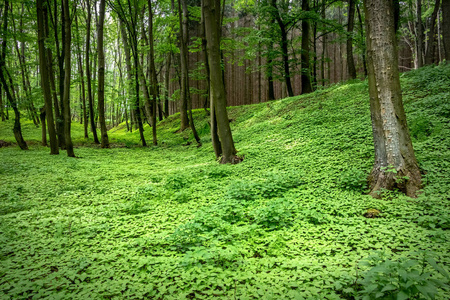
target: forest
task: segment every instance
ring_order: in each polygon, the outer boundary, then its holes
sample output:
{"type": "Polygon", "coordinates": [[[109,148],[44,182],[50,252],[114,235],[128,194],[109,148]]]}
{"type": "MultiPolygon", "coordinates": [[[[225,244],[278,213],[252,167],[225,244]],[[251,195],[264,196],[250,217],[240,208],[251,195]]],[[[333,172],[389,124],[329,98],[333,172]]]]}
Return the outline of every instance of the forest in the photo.
{"type": "Polygon", "coordinates": [[[450,0],[76,0],[0,0],[0,299],[444,299],[450,299],[450,0]]]}

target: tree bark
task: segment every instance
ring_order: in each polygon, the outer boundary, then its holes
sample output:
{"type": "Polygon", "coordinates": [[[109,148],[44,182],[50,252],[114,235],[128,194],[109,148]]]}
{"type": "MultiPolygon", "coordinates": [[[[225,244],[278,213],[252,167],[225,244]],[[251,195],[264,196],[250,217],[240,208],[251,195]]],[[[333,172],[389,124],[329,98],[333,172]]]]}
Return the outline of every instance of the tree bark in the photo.
{"type": "Polygon", "coordinates": [[[189,41],[188,26],[188,12],[186,0],[178,0],[179,20],[181,31],[180,37],[181,45],[180,53],[181,69],[181,91],[180,96],[185,99],[181,101],[187,103],[189,122],[192,131],[195,139],[198,145],[201,146],[201,142],[195,127],[192,114],[192,101],[190,95],[189,77],[188,56],[188,52],[187,45],[189,41]]]}
{"type": "Polygon", "coordinates": [[[444,48],[445,55],[445,59],[447,63],[450,63],[450,0],[442,0],[442,32],[444,48]]]}
{"type": "Polygon", "coordinates": [[[105,57],[103,44],[104,38],[103,39],[104,34],[103,33],[105,14],[105,0],[100,0],[99,11],[99,18],[97,38],[98,38],[97,46],[98,58],[98,108],[99,120],[101,132],[101,148],[109,148],[109,142],[106,125],[105,116],[105,106],[104,91],[105,69],[105,57]]]}
{"type": "Polygon", "coordinates": [[[422,18],[422,4],[421,0],[416,0],[416,20],[415,24],[416,28],[415,27],[416,35],[415,39],[416,47],[416,68],[420,68],[424,65],[423,56],[424,52],[423,47],[424,43],[424,39],[422,18]]]}
{"type": "Polygon", "coordinates": [[[208,58],[210,68],[211,96],[211,105],[215,110],[215,114],[211,114],[217,116],[218,133],[221,142],[222,156],[221,163],[236,163],[240,161],[236,157],[236,149],[235,149],[226,108],[225,88],[224,86],[221,65],[220,43],[221,29],[221,11],[220,0],[202,0],[202,9],[205,20],[205,33],[207,42],[208,58]]]}
{"type": "Polygon", "coordinates": [[[78,64],[80,72],[81,86],[82,110],[82,121],[84,124],[84,136],[87,140],[88,138],[88,124],[87,117],[86,104],[85,85],[83,68],[83,64],[81,54],[80,37],[78,23],[78,19],[77,15],[75,16],[77,35],[77,50],[78,64]]]}
{"type": "Polygon", "coordinates": [[[91,12],[91,4],[90,0],[86,0],[87,13],[86,30],[86,45],[85,52],[86,68],[87,86],[87,90],[89,106],[89,119],[95,145],[96,144],[100,144],[97,133],[96,128],[94,108],[94,102],[92,92],[91,73],[90,66],[91,68],[90,61],[90,46],[91,12]]]}
{"type": "MultiPolygon", "coordinates": [[[[271,0],[271,4],[273,8],[273,17],[277,22],[280,29],[281,34],[280,39],[281,37],[280,45],[281,43],[282,59],[284,68],[284,72],[283,77],[284,75],[287,90],[289,98],[294,96],[291,81],[290,69],[289,64],[288,43],[286,26],[279,13],[277,5],[276,0],[271,0]]],[[[308,36],[308,66],[309,64],[309,34],[308,36]]],[[[302,0],[302,8],[304,3],[309,1],[307,0],[302,0]]],[[[303,37],[302,39],[302,56],[303,54],[303,37]]],[[[309,32],[309,23],[308,25],[308,34],[309,32]]],[[[302,23],[302,31],[303,29],[303,21],[302,23]]],[[[302,63],[303,65],[303,58],[302,63]]],[[[308,70],[309,73],[309,67],[308,70]]]]}
{"type": "MultiPolygon", "coordinates": [[[[59,150],[54,121],[53,114],[52,103],[52,99],[49,74],[48,73],[49,69],[47,64],[48,60],[46,56],[47,52],[45,48],[45,40],[47,36],[44,25],[44,17],[48,17],[46,12],[47,8],[44,4],[44,0],[37,0],[37,11],[38,33],[39,58],[41,81],[41,86],[43,91],[45,104],[44,106],[45,110],[44,112],[41,112],[41,120],[44,131],[45,127],[45,115],[47,118],[47,122],[50,144],[50,154],[53,155],[59,154],[59,150]]],[[[44,138],[44,132],[43,134],[43,140],[44,138]]]]}
{"type": "Polygon", "coordinates": [[[152,139],[153,145],[157,146],[157,139],[156,116],[156,111],[159,94],[158,90],[159,90],[158,82],[155,64],[154,44],[153,21],[153,14],[152,4],[151,0],[148,0],[149,12],[149,33],[150,37],[149,41],[150,47],[150,77],[151,83],[152,105],[152,120],[151,118],[152,124],[152,139]]]}
{"type": "Polygon", "coordinates": [[[70,157],[75,157],[71,136],[71,123],[70,100],[70,88],[71,66],[71,22],[69,4],[69,0],[63,0],[65,28],[65,38],[64,42],[65,46],[64,49],[65,53],[64,57],[65,61],[64,88],[63,98],[64,114],[64,131],[67,154],[70,157]]]}
{"type": "MultiPolygon", "coordinates": [[[[7,37],[5,34],[2,39],[2,48],[0,59],[0,80],[6,93],[7,98],[10,104],[14,111],[15,115],[15,120],[13,130],[16,140],[19,146],[23,150],[28,150],[28,146],[23,138],[22,133],[20,119],[20,112],[17,106],[16,100],[12,95],[6,80],[5,75],[7,73],[6,66],[6,57],[7,41],[7,37]]],[[[6,32],[7,28],[8,16],[8,8],[9,4],[7,0],[5,0],[4,10],[3,15],[3,32],[6,32]]]]}
{"type": "Polygon", "coordinates": [[[352,79],[356,79],[357,73],[356,75],[356,70],[353,55],[353,32],[354,28],[355,8],[355,0],[349,0],[348,9],[348,15],[347,34],[348,34],[346,43],[347,47],[347,64],[349,76],[352,79]]]}
{"type": "Polygon", "coordinates": [[[375,153],[375,162],[369,178],[369,182],[372,196],[379,197],[383,189],[392,190],[397,188],[413,198],[421,186],[421,176],[414,153],[403,106],[398,67],[398,49],[395,33],[393,1],[388,0],[364,0],[366,20],[366,36],[368,60],[370,105],[375,153]]]}
{"type": "Polygon", "coordinates": [[[6,120],[4,111],[3,96],[2,86],[0,83],[0,112],[1,120],[4,121],[6,120]]]}
{"type": "Polygon", "coordinates": [[[425,61],[425,65],[429,65],[433,63],[435,51],[435,44],[436,36],[435,32],[436,28],[436,22],[441,0],[436,0],[435,2],[435,6],[433,12],[431,16],[431,20],[428,37],[428,46],[426,50],[425,61]]]}
{"type": "MultiPolygon", "coordinates": [[[[304,94],[310,93],[313,91],[311,83],[310,68],[310,58],[309,54],[310,48],[310,29],[309,20],[303,19],[301,24],[302,30],[302,37],[301,48],[302,46],[301,55],[301,85],[302,89],[301,93],[304,94]]],[[[309,0],[302,0],[302,11],[310,11],[309,4],[309,0]]],[[[294,95],[289,94],[291,98],[294,95]]],[[[287,91],[289,92],[289,86],[287,91]]]]}

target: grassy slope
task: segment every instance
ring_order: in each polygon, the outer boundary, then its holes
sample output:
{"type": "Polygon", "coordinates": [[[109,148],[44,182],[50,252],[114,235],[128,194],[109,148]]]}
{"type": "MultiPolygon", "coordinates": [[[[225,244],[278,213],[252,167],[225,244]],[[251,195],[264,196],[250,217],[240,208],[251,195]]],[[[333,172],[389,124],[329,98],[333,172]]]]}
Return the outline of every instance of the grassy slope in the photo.
{"type": "MultiPolygon", "coordinates": [[[[384,200],[376,200],[363,194],[365,178],[373,162],[367,81],[339,85],[304,96],[244,107],[233,107],[229,110],[236,147],[246,159],[239,165],[218,165],[214,160],[206,117],[202,111],[195,111],[196,123],[205,146],[181,145],[193,140],[189,133],[174,134],[179,124],[176,115],[162,122],[158,129],[160,146],[143,149],[138,147],[138,133],[125,133],[123,128],[110,131],[111,142],[129,147],[102,150],[83,141],[81,125],[74,125],[75,152],[81,159],[69,159],[65,155],[49,156],[48,150],[35,144],[26,152],[14,147],[0,148],[0,298],[20,298],[60,296],[73,299],[163,297],[167,299],[222,297],[226,299],[276,299],[287,298],[328,299],[351,298],[360,287],[362,268],[356,273],[357,262],[380,250],[388,259],[415,258],[422,249],[448,271],[449,265],[450,115],[450,67],[427,68],[405,75],[402,79],[406,109],[416,152],[421,168],[426,172],[424,193],[415,200],[394,193],[386,194],[384,200]],[[380,209],[382,218],[365,219],[362,214],[370,208],[380,209]]],[[[24,139],[38,141],[41,133],[28,122],[24,126],[24,139]]],[[[0,139],[12,141],[12,122],[0,123],[0,139]]],[[[450,298],[449,291],[439,290],[439,299],[450,298]]],[[[147,127],[146,136],[150,139],[150,131],[147,127]]]]}

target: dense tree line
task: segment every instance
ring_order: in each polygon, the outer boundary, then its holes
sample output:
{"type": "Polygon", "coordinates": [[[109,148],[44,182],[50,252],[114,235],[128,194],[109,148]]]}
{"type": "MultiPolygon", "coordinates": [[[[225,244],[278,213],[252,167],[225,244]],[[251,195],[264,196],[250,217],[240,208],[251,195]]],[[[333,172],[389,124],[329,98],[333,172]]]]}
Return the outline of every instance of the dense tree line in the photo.
{"type": "Polygon", "coordinates": [[[226,105],[238,105],[309,93],[322,86],[341,80],[369,77],[376,160],[370,179],[373,190],[398,187],[413,196],[420,185],[420,176],[414,156],[402,104],[398,75],[399,69],[417,68],[450,59],[450,0],[410,0],[405,2],[381,0],[358,1],[309,0],[295,1],[265,0],[250,1],[190,0],[77,0],[44,0],[13,2],[1,2],[0,109],[1,120],[7,120],[14,113],[14,134],[20,147],[27,150],[27,145],[22,136],[20,118],[25,113],[42,131],[42,145],[50,145],[51,154],[58,154],[60,149],[67,150],[68,156],[75,156],[71,135],[71,121],[83,122],[85,137],[105,148],[109,147],[107,129],[124,122],[129,131],[138,130],[142,145],[147,146],[144,123],[152,127],[152,145],[158,145],[157,122],[176,112],[180,113],[180,132],[190,127],[199,146],[201,141],[196,131],[191,109],[203,107],[210,116],[211,137],[216,157],[224,163],[234,163],[238,161],[226,110],[226,105]],[[403,184],[395,183],[387,168],[393,168],[408,180],[403,184]],[[383,92],[374,87],[381,85],[387,89],[383,92]],[[393,47],[381,47],[386,42],[393,47]],[[396,140],[392,148],[392,134],[396,140]],[[386,75],[386,69],[393,72],[386,75]]]}

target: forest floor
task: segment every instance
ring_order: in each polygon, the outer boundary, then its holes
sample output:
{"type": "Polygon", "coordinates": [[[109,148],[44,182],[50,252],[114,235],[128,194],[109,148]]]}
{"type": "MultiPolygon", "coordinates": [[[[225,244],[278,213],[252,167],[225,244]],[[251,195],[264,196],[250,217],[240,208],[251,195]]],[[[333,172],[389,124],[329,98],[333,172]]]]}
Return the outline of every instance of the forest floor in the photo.
{"type": "MultiPolygon", "coordinates": [[[[30,144],[30,151],[22,151],[16,146],[0,148],[0,299],[124,299],[212,299],[409,299],[417,296],[423,299],[449,299],[450,230],[450,66],[427,68],[401,75],[405,106],[416,155],[423,174],[424,192],[415,200],[394,192],[382,192],[382,199],[374,199],[366,194],[366,178],[374,161],[367,82],[356,81],[335,85],[312,94],[254,105],[228,108],[238,155],[245,157],[242,163],[235,165],[221,165],[216,162],[210,142],[208,118],[202,110],[194,111],[194,118],[204,146],[197,147],[190,131],[175,133],[179,127],[178,115],[172,116],[158,124],[158,147],[140,148],[138,132],[128,133],[124,124],[109,131],[112,149],[102,149],[83,139],[82,124],[73,125],[76,158],[67,158],[64,151],[58,156],[49,156],[49,149],[39,146],[40,130],[24,120],[24,137],[30,144]]],[[[13,142],[12,121],[0,122],[0,140],[13,142]]],[[[151,130],[146,126],[145,136],[150,141],[151,130]]]]}

